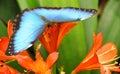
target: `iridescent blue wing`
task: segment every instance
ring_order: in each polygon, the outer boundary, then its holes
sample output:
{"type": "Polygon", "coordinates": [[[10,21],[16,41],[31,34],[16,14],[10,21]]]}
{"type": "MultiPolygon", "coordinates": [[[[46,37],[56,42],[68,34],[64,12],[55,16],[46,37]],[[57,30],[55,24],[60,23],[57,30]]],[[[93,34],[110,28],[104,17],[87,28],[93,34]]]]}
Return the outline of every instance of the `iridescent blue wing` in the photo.
{"type": "Polygon", "coordinates": [[[94,15],[97,11],[94,9],[86,9],[72,8],[35,8],[37,9],[33,9],[32,11],[41,16],[43,16],[48,20],[52,22],[67,22],[71,21],[84,20],[94,15]]]}
{"type": "Polygon", "coordinates": [[[22,15],[18,17],[14,25],[13,32],[14,30],[14,33],[11,38],[6,52],[6,55],[11,55],[21,52],[26,49],[30,47],[31,45],[32,47],[33,42],[38,38],[45,28],[46,25],[48,21],[51,22],[66,22],[73,21],[82,20],[86,19],[90,17],[96,13],[96,10],[92,9],[85,9],[69,8],[35,8],[37,9],[27,10],[26,12],[26,10],[21,14],[22,15]]]}
{"type": "Polygon", "coordinates": [[[46,22],[43,20],[41,16],[39,16],[36,14],[30,11],[26,11],[20,16],[22,17],[18,17],[20,18],[16,20],[18,21],[14,24],[16,24],[14,27],[15,32],[13,36],[11,37],[8,48],[6,52],[6,55],[12,55],[20,52],[30,47],[31,45],[32,47],[32,44],[43,31],[45,27],[46,22]],[[18,29],[15,29],[16,28],[18,29]]]}

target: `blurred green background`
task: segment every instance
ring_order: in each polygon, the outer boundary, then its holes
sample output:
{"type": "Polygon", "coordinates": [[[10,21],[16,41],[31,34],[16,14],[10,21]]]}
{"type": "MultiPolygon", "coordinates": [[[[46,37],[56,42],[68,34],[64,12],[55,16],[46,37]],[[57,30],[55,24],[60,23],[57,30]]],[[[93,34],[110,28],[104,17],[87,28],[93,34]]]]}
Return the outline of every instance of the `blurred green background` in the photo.
{"type": "MultiPolygon", "coordinates": [[[[73,7],[84,8],[88,8],[97,9],[99,13],[89,19],[82,21],[77,22],[78,25],[71,30],[64,38],[59,48],[59,55],[60,53],[59,59],[56,64],[54,70],[54,74],[58,74],[56,70],[57,70],[62,66],[64,66],[64,72],[65,70],[66,74],[70,74],[70,73],[80,62],[85,57],[92,45],[93,41],[92,33],[95,32],[95,33],[102,32],[104,37],[103,44],[109,42],[114,42],[117,46],[119,50],[120,48],[120,0],[0,0],[0,37],[5,36],[7,36],[6,25],[7,27],[7,22],[10,18],[10,20],[14,20],[15,16],[19,13],[26,8],[33,8],[42,6],[47,7],[73,7]]],[[[100,74],[98,69],[94,71],[88,71],[80,72],[77,74],[100,74]]],[[[43,49],[42,53],[43,55],[47,53],[43,49]]],[[[16,64],[16,62],[12,63],[15,64],[16,64]]],[[[118,73],[113,73],[116,74],[118,73]]]]}

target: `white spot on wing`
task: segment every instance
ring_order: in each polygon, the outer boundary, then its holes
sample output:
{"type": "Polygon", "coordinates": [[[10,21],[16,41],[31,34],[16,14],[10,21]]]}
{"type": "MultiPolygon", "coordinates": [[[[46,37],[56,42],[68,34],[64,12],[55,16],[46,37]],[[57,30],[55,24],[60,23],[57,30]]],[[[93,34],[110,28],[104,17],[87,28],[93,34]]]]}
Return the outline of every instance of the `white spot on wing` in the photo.
{"type": "Polygon", "coordinates": [[[33,44],[30,44],[27,48],[31,47],[33,44]]]}

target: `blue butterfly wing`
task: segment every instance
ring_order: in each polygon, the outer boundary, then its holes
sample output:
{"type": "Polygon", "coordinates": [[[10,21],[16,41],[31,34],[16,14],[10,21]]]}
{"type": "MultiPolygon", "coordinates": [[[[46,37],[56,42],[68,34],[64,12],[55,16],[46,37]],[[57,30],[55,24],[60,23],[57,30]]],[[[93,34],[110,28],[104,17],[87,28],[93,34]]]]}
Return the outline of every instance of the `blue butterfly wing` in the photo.
{"type": "Polygon", "coordinates": [[[57,9],[51,8],[38,8],[30,10],[25,10],[22,14],[17,20],[15,27],[12,29],[14,29],[14,33],[10,40],[7,51],[6,50],[6,55],[11,55],[21,52],[26,49],[30,47],[34,41],[38,38],[45,28],[46,24],[46,20],[51,22],[66,22],[73,21],[82,20],[86,19],[90,17],[96,13],[96,10],[92,9],[85,9],[69,8],[60,8],[62,9],[58,8],[57,9]]]}
{"type": "Polygon", "coordinates": [[[38,15],[33,13],[34,12],[29,11],[28,13],[27,11],[23,13],[21,19],[21,21],[19,23],[19,28],[15,33],[13,37],[11,39],[14,41],[10,41],[8,48],[6,52],[7,55],[12,55],[20,52],[30,47],[31,45],[32,47],[32,42],[34,42],[37,38],[43,31],[45,28],[45,21],[43,21],[43,19],[39,16],[38,15]]]}
{"type": "Polygon", "coordinates": [[[33,9],[32,11],[41,16],[43,16],[48,20],[54,22],[67,22],[71,21],[84,20],[94,15],[97,11],[93,9],[84,9],[70,8],[64,8],[58,9],[60,8],[55,9],[47,8],[35,8],[37,9],[33,9]]]}

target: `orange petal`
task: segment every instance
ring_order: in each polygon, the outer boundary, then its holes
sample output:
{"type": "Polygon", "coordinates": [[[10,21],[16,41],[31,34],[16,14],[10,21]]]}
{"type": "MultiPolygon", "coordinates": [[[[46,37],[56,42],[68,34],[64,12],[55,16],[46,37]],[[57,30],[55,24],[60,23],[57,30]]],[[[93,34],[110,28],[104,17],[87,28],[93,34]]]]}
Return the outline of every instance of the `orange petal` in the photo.
{"type": "Polygon", "coordinates": [[[101,74],[112,74],[110,70],[108,70],[110,69],[106,67],[102,65],[101,64],[100,70],[101,74]]]}
{"type": "Polygon", "coordinates": [[[57,36],[59,35],[55,35],[54,32],[58,32],[58,31],[54,31],[54,28],[56,30],[56,26],[55,28],[56,25],[49,27],[46,28],[43,34],[40,38],[41,43],[42,43],[46,50],[50,53],[54,51],[55,51],[56,47],[55,43],[56,45],[56,38],[55,40],[56,36],[57,36]],[[52,43],[53,38],[54,37],[55,41],[54,39],[54,43],[52,43]],[[53,35],[52,36],[52,34],[53,34],[53,35]]]}
{"type": "Polygon", "coordinates": [[[36,59],[37,60],[44,61],[42,57],[41,56],[39,49],[41,48],[41,44],[39,44],[36,49],[36,57],[35,55],[36,59]]]}
{"type": "Polygon", "coordinates": [[[87,70],[99,69],[100,68],[100,64],[99,64],[97,55],[95,54],[92,56],[88,58],[90,59],[83,61],[85,62],[82,62],[75,68],[73,72],[75,72],[72,74],[74,74],[80,71],[87,70]]]}
{"type": "Polygon", "coordinates": [[[115,44],[111,43],[109,43],[105,44],[103,47],[102,45],[102,49],[101,47],[97,52],[97,55],[101,64],[103,63],[103,64],[110,61],[111,63],[111,60],[115,60],[114,59],[117,55],[118,50],[115,44]]]}
{"type": "Polygon", "coordinates": [[[52,74],[50,69],[48,70],[44,73],[42,74],[52,74]]]}
{"type": "Polygon", "coordinates": [[[58,39],[57,44],[57,48],[58,48],[64,36],[75,26],[76,26],[76,23],[72,22],[68,22],[64,23],[59,24],[61,25],[60,28],[58,39]]]}
{"type": "Polygon", "coordinates": [[[22,51],[24,52],[20,52],[19,54],[15,54],[18,55],[29,56],[28,52],[26,51],[22,51]]]}
{"type": "Polygon", "coordinates": [[[94,43],[88,54],[84,59],[82,62],[89,60],[92,56],[94,56],[95,53],[96,55],[96,51],[101,47],[102,43],[102,37],[103,39],[102,34],[103,33],[99,33],[96,37],[95,33],[93,36],[94,36],[94,43]]]}
{"type": "MultiPolygon", "coordinates": [[[[36,49],[36,61],[35,61],[36,69],[38,70],[36,72],[41,72],[41,73],[44,73],[47,72],[48,70],[50,70],[51,67],[52,67],[52,65],[54,64],[58,57],[58,53],[57,52],[55,52],[48,55],[47,59],[46,59],[46,62],[44,62],[44,59],[41,57],[40,52],[38,50],[40,48],[40,45],[38,45],[37,49],[36,49]]],[[[49,72],[48,73],[49,73],[49,72]]],[[[51,73],[51,72],[50,72],[51,73]]]]}
{"type": "Polygon", "coordinates": [[[51,53],[57,51],[58,48],[65,34],[69,32],[69,30],[73,28],[76,24],[72,22],[68,22],[64,23],[57,23],[51,26],[46,28],[43,34],[40,38],[41,43],[42,43],[48,52],[51,53]]]}
{"type": "Polygon", "coordinates": [[[103,39],[102,33],[100,33],[96,36],[94,33],[93,37],[94,35],[94,43],[88,54],[85,58],[84,61],[90,59],[88,58],[95,54],[97,50],[101,47],[102,43],[102,39],[103,39]]]}
{"type": "Polygon", "coordinates": [[[19,64],[26,69],[32,71],[30,70],[34,71],[36,69],[34,63],[34,61],[28,56],[16,55],[16,58],[19,64]]]}
{"type": "Polygon", "coordinates": [[[6,37],[2,37],[0,40],[0,60],[4,60],[13,59],[15,57],[11,56],[7,56],[6,57],[5,52],[7,48],[9,39],[6,37]]]}
{"type": "Polygon", "coordinates": [[[8,60],[15,59],[15,57],[13,56],[6,56],[4,52],[0,51],[0,60],[6,60],[10,59],[8,60]]]}
{"type": "Polygon", "coordinates": [[[98,58],[96,54],[97,50],[101,47],[102,41],[102,33],[100,33],[96,36],[94,33],[93,37],[94,35],[94,43],[90,51],[83,61],[76,67],[72,73],[74,74],[75,73],[79,71],[86,70],[96,69],[100,68],[100,64],[98,60],[98,58]]]}
{"type": "Polygon", "coordinates": [[[8,37],[10,38],[13,33],[13,24],[9,19],[8,24],[8,29],[7,27],[8,33],[8,37]]]}
{"type": "Polygon", "coordinates": [[[34,71],[39,73],[40,72],[45,72],[47,69],[45,65],[47,64],[44,62],[44,60],[40,54],[39,50],[41,46],[42,45],[38,45],[38,47],[36,49],[36,60],[35,61],[36,71],[34,71]]]}
{"type": "Polygon", "coordinates": [[[46,60],[46,63],[49,69],[54,65],[58,58],[58,52],[54,52],[50,54],[49,54],[46,60]]]}
{"type": "Polygon", "coordinates": [[[7,37],[2,37],[0,40],[0,51],[1,51],[5,52],[7,48],[9,40],[7,37]]]}
{"type": "Polygon", "coordinates": [[[115,66],[109,70],[116,72],[120,72],[120,68],[115,66]]]}
{"type": "Polygon", "coordinates": [[[12,68],[1,62],[0,63],[0,74],[19,74],[21,73],[16,70],[12,68]]]}
{"type": "Polygon", "coordinates": [[[102,45],[103,37],[102,33],[101,32],[96,36],[94,33],[93,37],[94,35],[94,43],[92,48],[93,52],[97,51],[101,46],[102,45]]]}

